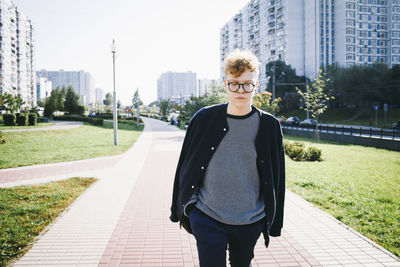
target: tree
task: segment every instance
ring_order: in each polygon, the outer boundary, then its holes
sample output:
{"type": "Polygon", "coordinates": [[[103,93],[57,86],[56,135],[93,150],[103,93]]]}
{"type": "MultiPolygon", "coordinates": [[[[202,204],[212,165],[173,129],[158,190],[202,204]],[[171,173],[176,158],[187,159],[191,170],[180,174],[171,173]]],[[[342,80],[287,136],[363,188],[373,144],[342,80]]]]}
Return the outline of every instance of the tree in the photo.
{"type": "Polygon", "coordinates": [[[136,108],[144,104],[143,103],[142,101],[141,101],[139,93],[137,88],[133,96],[132,101],[133,107],[136,108]]]}
{"type": "Polygon", "coordinates": [[[5,110],[10,113],[13,114],[21,109],[22,105],[26,104],[25,103],[19,95],[15,95],[15,96],[10,93],[5,93],[7,94],[1,94],[0,97],[0,110],[5,110]]]}
{"type": "Polygon", "coordinates": [[[276,93],[275,97],[279,97],[283,98],[286,92],[295,92],[296,84],[289,85],[292,83],[305,83],[307,79],[305,76],[296,76],[296,70],[291,67],[292,66],[287,64],[281,60],[277,60],[275,61],[270,61],[266,66],[266,75],[268,78],[268,85],[266,90],[272,92],[273,82],[273,77],[275,74],[275,80],[276,86],[275,93],[276,93]],[[278,85],[283,83],[287,85],[278,85]]]}
{"type": "Polygon", "coordinates": [[[166,116],[170,108],[170,104],[169,99],[165,99],[167,100],[161,100],[159,104],[160,110],[160,112],[164,118],[166,116]]]}
{"type": "Polygon", "coordinates": [[[301,97],[301,102],[305,105],[299,108],[307,110],[311,113],[312,117],[316,119],[317,123],[315,131],[315,135],[317,142],[319,141],[318,122],[318,118],[327,108],[326,104],[330,99],[334,99],[334,97],[329,95],[324,92],[326,85],[329,79],[325,78],[325,74],[323,72],[320,68],[319,74],[315,81],[310,84],[306,86],[306,91],[304,92],[297,88],[296,89],[298,93],[301,97]]]}
{"type": "Polygon", "coordinates": [[[111,93],[107,93],[105,96],[105,100],[104,98],[103,103],[105,106],[110,106],[112,102],[112,98],[113,98],[111,93]]]}
{"type": "Polygon", "coordinates": [[[281,100],[281,98],[276,98],[271,103],[272,93],[270,92],[264,91],[260,93],[257,93],[253,98],[253,102],[254,106],[272,114],[276,114],[279,110],[279,103],[281,100]]]}
{"type": "Polygon", "coordinates": [[[197,97],[192,96],[189,100],[185,102],[185,104],[180,107],[180,111],[179,120],[182,121],[189,121],[197,111],[206,106],[214,105],[215,104],[219,104],[227,102],[228,98],[227,92],[223,86],[213,86],[211,92],[207,93],[203,96],[197,97]]]}
{"type": "Polygon", "coordinates": [[[399,79],[400,73],[396,73],[397,69],[400,69],[399,65],[396,65],[390,70],[387,65],[382,63],[375,63],[369,66],[361,66],[357,65],[346,68],[336,64],[328,65],[325,70],[326,71],[326,75],[330,80],[327,85],[327,88],[331,89],[334,93],[336,106],[353,107],[370,107],[377,102],[397,105],[400,100],[400,92],[399,79]]]}
{"type": "Polygon", "coordinates": [[[45,103],[45,100],[41,99],[37,101],[37,106],[42,107],[44,107],[45,103]]]}
{"type": "MultiPolygon", "coordinates": [[[[64,106],[65,96],[66,98],[67,88],[64,86],[60,87],[62,88],[58,87],[56,89],[58,92],[56,100],[56,104],[57,110],[62,111],[66,111],[64,106]]],[[[72,88],[71,85],[70,87],[72,88]]],[[[78,98],[79,100],[79,95],[78,98]]]]}
{"type": "Polygon", "coordinates": [[[63,106],[66,112],[67,110],[68,114],[77,114],[82,115],[84,112],[84,107],[80,105],[79,96],[74,90],[72,87],[73,86],[69,86],[66,92],[65,99],[63,102],[63,106]]]}
{"type": "Polygon", "coordinates": [[[57,102],[58,96],[59,98],[59,93],[57,89],[53,90],[52,89],[50,97],[46,98],[44,109],[44,116],[47,117],[52,117],[53,113],[58,109],[57,102]]]}

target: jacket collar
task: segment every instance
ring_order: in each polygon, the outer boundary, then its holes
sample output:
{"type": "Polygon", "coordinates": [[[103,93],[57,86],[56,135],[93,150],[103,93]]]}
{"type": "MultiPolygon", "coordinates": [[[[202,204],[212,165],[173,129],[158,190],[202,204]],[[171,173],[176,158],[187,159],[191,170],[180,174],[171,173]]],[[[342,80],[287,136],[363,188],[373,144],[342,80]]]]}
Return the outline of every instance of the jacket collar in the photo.
{"type": "MultiPolygon", "coordinates": [[[[227,111],[228,103],[228,102],[221,105],[223,113],[226,119],[227,115],[227,111]]],[[[263,111],[252,104],[251,106],[255,108],[259,115],[261,117],[263,113],[263,111]]]]}

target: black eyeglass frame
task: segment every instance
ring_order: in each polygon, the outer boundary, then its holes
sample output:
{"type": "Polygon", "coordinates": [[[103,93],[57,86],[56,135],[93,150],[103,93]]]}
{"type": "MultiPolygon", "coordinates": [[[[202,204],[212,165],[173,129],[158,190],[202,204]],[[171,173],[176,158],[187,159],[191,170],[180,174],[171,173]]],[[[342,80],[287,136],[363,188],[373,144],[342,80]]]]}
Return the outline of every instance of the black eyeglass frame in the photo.
{"type": "Polygon", "coordinates": [[[228,82],[228,89],[232,92],[238,92],[240,89],[241,86],[246,93],[251,93],[255,88],[255,84],[249,83],[240,83],[232,82],[228,82]],[[238,86],[237,90],[232,90],[230,86],[232,84],[238,85],[238,86]],[[253,88],[249,91],[245,89],[245,85],[248,86],[252,85],[250,86],[253,88]]]}

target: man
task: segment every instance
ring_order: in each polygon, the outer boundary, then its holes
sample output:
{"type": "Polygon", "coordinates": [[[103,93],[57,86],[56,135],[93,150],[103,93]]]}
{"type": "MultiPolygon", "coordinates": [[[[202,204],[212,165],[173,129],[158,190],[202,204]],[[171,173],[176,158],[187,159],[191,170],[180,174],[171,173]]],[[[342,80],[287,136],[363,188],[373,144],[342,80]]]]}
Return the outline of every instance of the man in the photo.
{"type": "Polygon", "coordinates": [[[248,267],[254,255],[254,247],[262,231],[267,248],[269,243],[269,236],[280,236],[283,220],[285,185],[285,170],[282,134],[278,120],[271,115],[252,106],[253,95],[258,85],[259,61],[251,52],[235,50],[225,58],[225,74],[224,87],[228,91],[229,103],[202,108],[194,115],[189,124],[185,137],[175,176],[170,221],[179,222],[189,233],[193,233],[196,239],[200,263],[200,267],[226,267],[226,250],[229,249],[229,260],[232,267],[248,267]]]}

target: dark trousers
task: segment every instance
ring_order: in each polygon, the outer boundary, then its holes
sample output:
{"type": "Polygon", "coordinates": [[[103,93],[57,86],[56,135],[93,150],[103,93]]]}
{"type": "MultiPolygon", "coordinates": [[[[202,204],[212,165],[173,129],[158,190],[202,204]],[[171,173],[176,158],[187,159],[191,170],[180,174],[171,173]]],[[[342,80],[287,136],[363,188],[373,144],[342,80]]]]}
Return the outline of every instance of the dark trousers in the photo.
{"type": "Polygon", "coordinates": [[[232,267],[249,267],[251,261],[254,256],[254,248],[259,237],[265,225],[265,218],[255,223],[247,225],[230,225],[219,222],[210,217],[202,212],[198,208],[193,208],[189,215],[190,222],[192,230],[197,242],[198,253],[199,255],[200,267],[226,267],[226,250],[229,249],[229,260],[232,267]]]}

